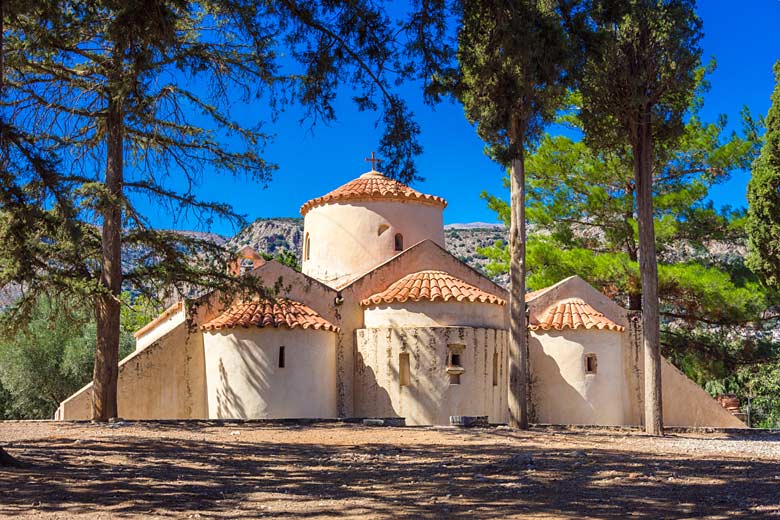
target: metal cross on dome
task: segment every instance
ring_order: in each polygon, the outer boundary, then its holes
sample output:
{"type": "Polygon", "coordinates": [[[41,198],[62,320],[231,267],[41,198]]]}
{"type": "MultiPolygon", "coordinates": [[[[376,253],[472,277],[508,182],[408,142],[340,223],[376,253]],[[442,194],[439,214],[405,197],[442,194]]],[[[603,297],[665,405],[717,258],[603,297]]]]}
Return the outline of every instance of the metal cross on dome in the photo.
{"type": "Polygon", "coordinates": [[[371,157],[369,158],[365,158],[364,161],[372,163],[372,168],[371,166],[372,171],[377,171],[376,168],[376,164],[381,162],[381,160],[375,157],[375,152],[371,151],[371,157]]]}

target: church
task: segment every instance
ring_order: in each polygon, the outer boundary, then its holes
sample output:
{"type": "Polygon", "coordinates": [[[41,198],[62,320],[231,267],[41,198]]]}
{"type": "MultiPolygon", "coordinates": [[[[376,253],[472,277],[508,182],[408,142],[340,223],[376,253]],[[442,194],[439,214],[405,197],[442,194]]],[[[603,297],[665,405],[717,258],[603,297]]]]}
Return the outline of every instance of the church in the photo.
{"type": "MultiPolygon", "coordinates": [[[[267,261],[247,247],[240,251],[232,269],[258,277],[269,290],[265,296],[229,298],[217,291],[195,299],[179,301],[136,333],[136,351],[120,362],[118,390],[119,415],[126,419],[403,418],[407,425],[448,425],[452,416],[486,416],[492,425],[508,422],[508,292],[445,250],[443,212],[448,203],[441,197],[421,193],[372,169],[346,184],[303,204],[304,240],[301,273],[276,261],[267,261]]],[[[532,422],[543,424],[640,425],[642,420],[643,382],[640,316],[619,306],[577,276],[528,294],[529,406],[532,422]]],[[[745,424],[664,359],[662,369],[664,421],[667,426],[745,427],[745,424]]],[[[91,417],[91,383],[61,404],[55,415],[59,420],[83,420],[91,417]]]]}

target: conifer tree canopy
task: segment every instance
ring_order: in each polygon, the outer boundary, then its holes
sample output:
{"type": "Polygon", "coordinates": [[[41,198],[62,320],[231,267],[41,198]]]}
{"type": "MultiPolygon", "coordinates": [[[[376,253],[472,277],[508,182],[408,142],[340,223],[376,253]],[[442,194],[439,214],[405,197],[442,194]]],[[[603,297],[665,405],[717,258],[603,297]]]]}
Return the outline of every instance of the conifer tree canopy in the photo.
{"type": "Polygon", "coordinates": [[[452,93],[463,105],[467,119],[476,126],[477,133],[487,145],[490,153],[499,163],[509,167],[511,180],[510,245],[509,271],[510,275],[509,391],[510,424],[525,429],[528,424],[528,387],[527,331],[525,304],[525,151],[538,140],[546,124],[552,121],[574,79],[580,55],[576,46],[575,27],[582,22],[581,2],[533,0],[458,1],[458,11],[461,16],[457,40],[457,65],[442,73],[433,89],[452,93]]]}
{"type": "Polygon", "coordinates": [[[701,21],[696,17],[694,0],[631,0],[620,2],[604,0],[593,2],[591,13],[596,35],[590,46],[584,74],[580,87],[584,99],[582,115],[587,140],[597,148],[609,149],[612,143],[628,143],[632,150],[636,191],[642,300],[642,324],[645,382],[645,429],[652,434],[663,434],[661,389],[660,330],[658,288],[658,276],[653,213],[653,169],[654,147],[677,140],[683,131],[683,119],[696,85],[696,72],[700,63],[701,21]]]}
{"type": "Polygon", "coordinates": [[[748,265],[765,279],[766,283],[776,288],[780,288],[780,60],[774,65],[775,87],[771,97],[771,105],[765,121],[766,127],[762,149],[752,168],[752,177],[748,187],[748,195],[749,209],[747,225],[747,231],[749,238],[749,248],[748,265]]]}
{"type": "MultiPolygon", "coordinates": [[[[697,383],[703,384],[732,375],[741,367],[768,361],[780,347],[771,341],[771,333],[780,317],[774,309],[779,296],[762,287],[746,267],[739,252],[747,245],[744,209],[715,207],[709,196],[711,188],[729,180],[735,171],[748,168],[760,151],[760,124],[747,113],[743,113],[743,133],[727,132],[725,115],[709,123],[700,117],[701,98],[707,87],[705,76],[701,76],[698,94],[689,107],[683,137],[655,150],[654,214],[659,265],[659,286],[662,353],[697,383]]],[[[633,161],[630,148],[599,150],[565,136],[547,134],[527,160],[529,241],[528,246],[528,285],[531,290],[545,288],[569,276],[578,275],[629,310],[641,310],[641,283],[638,262],[638,246],[633,161]]],[[[503,242],[477,251],[489,258],[488,273],[498,275],[508,272],[509,250],[503,242]]],[[[508,226],[509,206],[503,197],[484,194],[489,205],[508,226]]],[[[559,123],[582,128],[576,109],[561,114],[559,123]]],[[[575,94],[570,101],[575,108],[581,106],[581,99],[575,94]]]]}
{"type": "Polygon", "coordinates": [[[239,223],[244,221],[224,202],[198,199],[194,190],[204,175],[235,175],[260,184],[269,180],[276,167],[262,157],[269,135],[260,125],[264,116],[273,120],[289,104],[302,105],[312,120],[334,120],[336,91],[347,83],[360,110],[381,110],[380,121],[385,130],[380,149],[387,159],[385,172],[407,182],[417,176],[412,158],[421,151],[416,139],[419,129],[404,102],[392,89],[395,81],[416,77],[427,68],[415,66],[414,41],[437,23],[422,10],[398,28],[378,4],[368,1],[258,2],[247,0],[41,0],[4,3],[2,116],[3,188],[0,198],[0,234],[5,246],[0,253],[0,287],[13,282],[25,289],[8,323],[17,323],[41,292],[57,291],[92,300],[98,326],[93,401],[95,418],[103,421],[115,415],[121,290],[129,288],[156,296],[172,287],[237,288],[237,280],[226,274],[226,256],[219,246],[200,237],[154,229],[137,204],[142,197],[178,217],[190,216],[205,225],[217,218],[239,223]],[[265,100],[269,111],[262,114],[236,116],[238,109],[256,97],[265,100]],[[132,249],[138,257],[131,272],[123,262],[123,252],[132,249]]]}

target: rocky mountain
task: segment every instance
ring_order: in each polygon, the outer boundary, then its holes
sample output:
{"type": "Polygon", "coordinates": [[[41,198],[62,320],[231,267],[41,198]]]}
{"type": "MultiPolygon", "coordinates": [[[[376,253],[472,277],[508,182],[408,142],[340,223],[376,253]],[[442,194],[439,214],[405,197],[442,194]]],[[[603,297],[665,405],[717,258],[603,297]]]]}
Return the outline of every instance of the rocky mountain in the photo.
{"type": "MultiPolygon", "coordinates": [[[[299,260],[302,253],[303,231],[303,218],[262,218],[256,220],[231,238],[223,237],[219,235],[199,232],[180,232],[215,242],[231,250],[236,250],[248,245],[259,252],[274,256],[285,251],[292,251],[299,260]]],[[[488,260],[477,253],[477,249],[499,242],[506,243],[508,236],[506,228],[500,224],[477,222],[473,223],[449,224],[444,227],[446,248],[455,256],[483,274],[488,260]]],[[[680,244],[673,250],[665,252],[664,260],[669,261],[681,261],[687,259],[693,259],[707,263],[729,263],[744,256],[744,244],[724,243],[712,243],[702,252],[680,244]]],[[[14,286],[9,286],[0,289],[0,309],[19,297],[19,289],[14,286]]],[[[123,263],[128,270],[138,258],[137,252],[126,251],[123,263]]],[[[495,282],[504,287],[508,287],[508,275],[501,275],[493,278],[495,282]]]]}
{"type": "MultiPolygon", "coordinates": [[[[465,263],[485,274],[485,267],[488,261],[485,257],[477,253],[477,249],[489,246],[499,242],[506,243],[508,239],[508,232],[504,226],[495,224],[488,224],[477,223],[473,224],[456,224],[445,226],[445,241],[448,251],[465,263]]],[[[495,282],[507,288],[509,280],[508,275],[502,275],[493,278],[495,282]]]]}
{"type": "MultiPolygon", "coordinates": [[[[303,232],[303,218],[262,218],[256,220],[231,238],[210,233],[181,231],[181,233],[217,243],[233,251],[248,245],[260,253],[265,253],[273,256],[284,251],[292,251],[300,261],[302,252],[303,232]]],[[[476,253],[477,248],[491,245],[499,240],[504,241],[508,238],[504,227],[497,224],[478,223],[454,224],[445,226],[445,240],[448,250],[455,256],[482,273],[488,260],[476,253]]],[[[15,284],[0,288],[0,308],[9,305],[19,297],[19,288],[15,284]]],[[[140,252],[128,249],[123,256],[123,265],[126,270],[130,270],[140,257],[140,252]]],[[[494,281],[506,287],[509,276],[500,276],[494,281]]]]}
{"type": "Polygon", "coordinates": [[[302,253],[303,231],[303,218],[262,218],[256,220],[227,241],[227,247],[234,249],[239,249],[245,246],[249,246],[259,252],[274,255],[286,251],[293,251],[299,260],[302,253]]]}
{"type": "MultiPolygon", "coordinates": [[[[269,219],[258,219],[227,241],[227,246],[236,249],[249,246],[259,252],[274,255],[286,250],[294,252],[299,259],[302,254],[303,218],[271,218],[269,219]]],[[[491,245],[498,241],[506,241],[506,231],[501,224],[471,223],[469,224],[453,224],[445,226],[445,240],[447,249],[455,256],[477,270],[483,272],[487,259],[476,253],[477,248],[491,245]]],[[[507,281],[499,278],[499,284],[507,281]]]]}

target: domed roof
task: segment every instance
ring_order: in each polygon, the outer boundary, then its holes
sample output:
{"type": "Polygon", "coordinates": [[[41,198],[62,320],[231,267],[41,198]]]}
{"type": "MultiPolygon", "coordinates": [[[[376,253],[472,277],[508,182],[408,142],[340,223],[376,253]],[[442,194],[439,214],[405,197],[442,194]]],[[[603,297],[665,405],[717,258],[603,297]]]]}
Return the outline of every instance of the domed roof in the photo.
{"type": "Polygon", "coordinates": [[[201,327],[201,329],[210,331],[242,327],[246,328],[255,327],[260,328],[271,327],[275,328],[284,327],[291,329],[296,328],[322,330],[338,332],[340,327],[335,326],[321,316],[317,312],[300,302],[288,299],[270,299],[266,298],[235,303],[217,317],[201,327]]]}
{"type": "Polygon", "coordinates": [[[537,316],[532,313],[529,322],[529,330],[555,330],[560,331],[566,328],[575,329],[582,328],[588,330],[592,329],[617,331],[621,332],[626,329],[622,326],[617,324],[595,309],[580,298],[569,298],[558,301],[537,316]]]}
{"type": "Polygon", "coordinates": [[[506,301],[497,296],[484,291],[443,271],[426,270],[410,274],[393,283],[384,291],[371,296],[360,303],[364,306],[377,305],[382,303],[405,302],[435,301],[440,300],[446,302],[451,300],[486,303],[505,305],[506,301]]]}
{"type": "Polygon", "coordinates": [[[421,193],[398,181],[387,177],[381,173],[372,170],[327,194],[309,201],[302,206],[300,211],[304,216],[314,207],[330,203],[363,200],[393,200],[397,201],[408,200],[437,206],[446,207],[447,201],[441,197],[421,193]]]}

